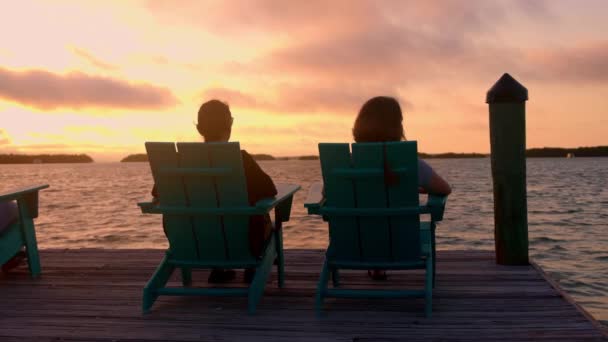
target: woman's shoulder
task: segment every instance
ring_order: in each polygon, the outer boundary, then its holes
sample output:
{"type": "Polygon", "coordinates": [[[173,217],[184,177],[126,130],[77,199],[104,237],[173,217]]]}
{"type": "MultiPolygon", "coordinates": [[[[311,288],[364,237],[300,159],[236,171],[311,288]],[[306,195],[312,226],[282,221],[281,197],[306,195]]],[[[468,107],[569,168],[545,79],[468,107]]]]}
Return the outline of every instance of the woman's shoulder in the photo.
{"type": "Polygon", "coordinates": [[[423,174],[429,173],[429,174],[433,172],[433,169],[431,165],[429,164],[424,160],[419,158],[418,161],[418,165],[419,173],[425,173],[423,174]]]}
{"type": "Polygon", "coordinates": [[[428,186],[429,183],[433,173],[434,172],[431,166],[422,159],[418,158],[418,171],[419,185],[424,186],[428,186]]]}
{"type": "Polygon", "coordinates": [[[418,163],[419,167],[432,168],[426,161],[420,158],[418,158],[418,163]]]}

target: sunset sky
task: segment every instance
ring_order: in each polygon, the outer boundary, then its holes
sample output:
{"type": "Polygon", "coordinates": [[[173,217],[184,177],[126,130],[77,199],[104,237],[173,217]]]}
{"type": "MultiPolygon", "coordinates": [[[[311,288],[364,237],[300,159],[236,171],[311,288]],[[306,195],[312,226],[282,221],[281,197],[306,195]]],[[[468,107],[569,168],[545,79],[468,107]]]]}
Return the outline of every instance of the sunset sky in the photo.
{"type": "Polygon", "coordinates": [[[251,153],[270,153],[277,156],[316,154],[318,141],[351,141],[352,121],[363,102],[374,95],[397,96],[405,112],[406,138],[417,141],[422,152],[489,152],[488,111],[484,93],[506,71],[528,88],[530,100],[527,104],[527,147],[608,145],[608,0],[533,1],[524,0],[318,1],[107,1],[4,1],[0,16],[0,153],[87,153],[98,161],[115,161],[131,153],[144,152],[144,141],[198,141],[194,124],[200,103],[214,97],[229,103],[235,119],[233,138],[251,153]]]}

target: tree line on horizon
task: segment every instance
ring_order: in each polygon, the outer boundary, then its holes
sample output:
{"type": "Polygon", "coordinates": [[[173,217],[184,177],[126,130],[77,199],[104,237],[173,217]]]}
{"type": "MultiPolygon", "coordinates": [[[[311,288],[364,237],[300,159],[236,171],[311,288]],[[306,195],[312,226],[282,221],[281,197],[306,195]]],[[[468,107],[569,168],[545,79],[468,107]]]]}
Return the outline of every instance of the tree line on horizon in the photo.
{"type": "Polygon", "coordinates": [[[576,157],[603,157],[608,156],[608,146],[596,146],[594,147],[563,148],[554,148],[550,147],[527,149],[526,152],[526,157],[565,157],[569,154],[576,157]]]}
{"type": "MultiPolygon", "coordinates": [[[[44,163],[91,163],[95,161],[89,156],[85,154],[39,154],[35,155],[17,154],[0,154],[0,164],[21,164],[44,163]]],[[[560,158],[568,156],[581,157],[608,157],[608,146],[596,146],[594,147],[562,148],[547,147],[526,149],[526,157],[530,158],[549,157],[556,157],[560,158]]],[[[448,153],[430,154],[420,152],[419,156],[426,159],[441,158],[453,159],[466,158],[485,158],[490,156],[489,154],[475,153],[448,153]]],[[[258,161],[281,160],[319,160],[318,155],[309,155],[294,157],[275,157],[269,154],[252,154],[253,158],[258,161]]],[[[148,162],[147,154],[141,153],[139,154],[131,154],[122,159],[121,162],[148,162]]]]}
{"type": "Polygon", "coordinates": [[[91,163],[95,161],[89,156],[85,154],[41,154],[35,155],[13,154],[0,154],[0,164],[25,164],[48,163],[91,163]]]}
{"type": "MultiPolygon", "coordinates": [[[[542,148],[532,148],[526,150],[526,157],[530,158],[545,157],[565,157],[569,155],[580,157],[604,157],[608,156],[608,146],[597,146],[595,147],[561,148],[546,147],[542,148]]],[[[452,152],[444,153],[432,154],[420,152],[419,156],[426,159],[441,158],[452,159],[475,158],[487,158],[491,154],[475,153],[456,153],[452,152]]],[[[319,155],[308,155],[296,157],[275,157],[269,154],[252,154],[253,158],[258,161],[279,160],[319,160],[319,155]]],[[[147,154],[143,153],[141,154],[132,154],[122,159],[121,162],[148,162],[147,154]]]]}

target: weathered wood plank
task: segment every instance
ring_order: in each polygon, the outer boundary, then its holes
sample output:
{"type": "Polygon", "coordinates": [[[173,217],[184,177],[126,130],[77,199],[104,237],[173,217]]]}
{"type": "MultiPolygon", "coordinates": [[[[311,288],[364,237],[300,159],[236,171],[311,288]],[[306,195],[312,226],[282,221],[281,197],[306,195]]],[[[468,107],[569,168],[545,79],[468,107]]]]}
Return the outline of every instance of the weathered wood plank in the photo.
{"type": "MultiPolygon", "coordinates": [[[[246,298],[172,297],[160,298],[151,314],[142,316],[139,306],[143,286],[164,252],[160,250],[42,250],[41,255],[45,270],[40,279],[32,280],[23,266],[8,274],[0,274],[0,341],[130,341],[227,341],[242,340],[265,341],[287,340],[294,341],[355,341],[448,340],[601,341],[607,340],[592,318],[579,310],[533,266],[508,267],[495,265],[491,253],[472,251],[461,252],[438,251],[438,278],[432,319],[427,319],[421,313],[424,303],[422,299],[375,300],[327,299],[325,314],[320,318],[314,315],[314,293],[323,256],[320,250],[286,250],[286,286],[283,290],[269,285],[255,317],[246,314],[246,298]]],[[[377,282],[370,280],[364,271],[345,271],[341,276],[342,286],[392,288],[418,286],[424,281],[422,272],[389,272],[389,281],[377,282]]],[[[194,272],[194,286],[206,286],[207,272],[194,272]]],[[[169,282],[171,286],[181,286],[177,276],[169,282]]],[[[239,279],[230,286],[245,287],[239,279]]],[[[274,273],[270,281],[275,285],[277,281],[274,273]]]]}

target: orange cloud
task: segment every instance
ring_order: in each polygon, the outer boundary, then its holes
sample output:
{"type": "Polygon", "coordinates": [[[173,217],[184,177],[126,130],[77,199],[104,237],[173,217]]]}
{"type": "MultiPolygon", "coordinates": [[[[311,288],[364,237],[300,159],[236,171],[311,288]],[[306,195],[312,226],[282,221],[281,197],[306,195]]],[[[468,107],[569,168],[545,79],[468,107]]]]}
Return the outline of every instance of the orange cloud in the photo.
{"type": "Polygon", "coordinates": [[[101,77],[88,75],[81,72],[72,72],[65,75],[61,75],[42,70],[14,71],[0,67],[0,98],[43,110],[51,110],[59,108],[70,108],[74,109],[89,108],[114,108],[138,110],[151,109],[166,109],[174,106],[179,102],[169,89],[147,84],[137,84],[118,79],[101,77]]]}

